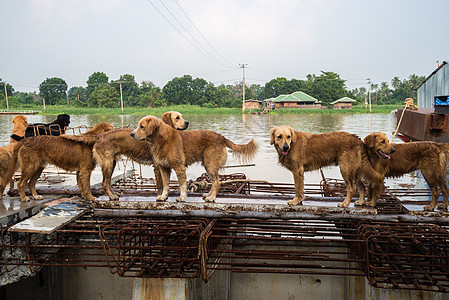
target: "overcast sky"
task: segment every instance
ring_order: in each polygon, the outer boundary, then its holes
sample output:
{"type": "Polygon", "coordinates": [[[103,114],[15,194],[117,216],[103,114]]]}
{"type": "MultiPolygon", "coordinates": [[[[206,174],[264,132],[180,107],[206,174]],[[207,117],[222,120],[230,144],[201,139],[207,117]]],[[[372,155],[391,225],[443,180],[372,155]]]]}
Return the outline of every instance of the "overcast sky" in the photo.
{"type": "Polygon", "coordinates": [[[412,74],[428,76],[436,67],[437,61],[449,60],[449,0],[377,0],[373,1],[353,0],[344,1],[320,0],[85,0],[2,0],[1,7],[0,76],[14,87],[16,91],[38,91],[38,85],[47,78],[60,77],[71,86],[86,86],[87,79],[94,72],[104,72],[112,81],[124,74],[134,75],[138,83],[147,79],[162,88],[170,79],[187,74],[205,79],[215,84],[234,84],[242,80],[242,70],[238,64],[247,64],[245,71],[247,82],[261,84],[278,77],[305,79],[308,73],[320,75],[320,71],[332,71],[338,73],[350,89],[367,85],[367,78],[371,78],[374,83],[389,82],[396,76],[403,80],[412,74]]]}

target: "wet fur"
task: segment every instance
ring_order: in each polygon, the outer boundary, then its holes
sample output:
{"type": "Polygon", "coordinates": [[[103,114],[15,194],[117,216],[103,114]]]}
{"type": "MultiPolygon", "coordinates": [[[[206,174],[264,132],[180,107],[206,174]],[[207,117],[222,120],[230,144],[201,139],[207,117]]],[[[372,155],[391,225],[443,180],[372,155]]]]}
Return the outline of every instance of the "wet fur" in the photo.
{"type": "MultiPolygon", "coordinates": [[[[23,139],[25,135],[25,131],[28,124],[27,121],[27,117],[22,115],[18,115],[11,120],[14,125],[13,130],[13,134],[16,138],[11,138],[9,144],[3,147],[0,147],[0,178],[3,178],[7,172],[10,165],[15,143],[16,145],[19,141],[16,139],[19,138],[23,139]]],[[[10,179],[10,190],[12,190],[14,185],[14,181],[10,179]]]]}
{"type": "Polygon", "coordinates": [[[186,172],[186,167],[197,162],[201,162],[212,181],[212,187],[208,194],[203,195],[205,201],[211,202],[215,200],[217,194],[220,187],[218,172],[225,164],[227,159],[227,152],[226,148],[230,148],[235,156],[244,160],[250,160],[255,156],[258,147],[254,140],[244,145],[237,145],[219,134],[215,132],[207,130],[177,131],[165,124],[159,119],[153,116],[148,116],[140,120],[138,127],[131,134],[135,140],[148,140],[150,143],[150,150],[153,156],[154,164],[160,169],[163,185],[163,193],[156,198],[160,201],[164,201],[168,198],[169,181],[171,168],[175,171],[181,192],[176,201],[184,201],[187,195],[186,172]]]}
{"type": "Polygon", "coordinates": [[[17,165],[21,165],[21,177],[18,183],[18,189],[21,201],[29,201],[29,197],[25,196],[25,187],[27,184],[34,199],[42,199],[42,196],[37,194],[35,186],[38,179],[47,164],[51,164],[68,171],[77,171],[77,181],[81,195],[84,199],[93,200],[94,198],[91,193],[90,182],[91,173],[96,165],[95,161],[92,154],[92,149],[97,138],[96,134],[112,129],[112,125],[105,123],[100,123],[90,130],[81,136],[81,140],[73,140],[69,137],[64,135],[58,136],[45,135],[27,138],[23,140],[15,145],[11,163],[7,173],[2,180],[0,190],[2,195],[8,179],[12,178],[17,165]]]}
{"type": "Polygon", "coordinates": [[[334,132],[317,134],[295,131],[289,126],[274,127],[271,131],[271,143],[275,148],[278,154],[278,159],[280,164],[292,172],[294,178],[295,188],[295,198],[287,202],[291,205],[301,204],[304,198],[304,172],[316,170],[322,167],[338,165],[347,188],[347,194],[344,201],[338,204],[339,207],[348,207],[355,192],[354,187],[354,180],[359,191],[360,197],[364,198],[365,189],[361,179],[365,178],[370,181],[381,181],[383,177],[376,173],[368,162],[362,140],[355,135],[345,132],[334,132]]]}
{"type": "Polygon", "coordinates": [[[37,123],[31,124],[26,128],[25,135],[27,137],[42,135],[51,135],[58,136],[65,133],[65,129],[69,126],[70,122],[70,115],[65,114],[58,115],[56,120],[52,122],[47,124],[43,123],[37,123]]]}
{"type": "MultiPolygon", "coordinates": [[[[374,169],[384,177],[396,178],[413,171],[420,170],[431,191],[432,197],[431,203],[423,208],[427,211],[433,211],[436,206],[440,193],[438,188],[440,188],[443,199],[443,203],[438,207],[442,209],[447,209],[448,205],[448,196],[449,192],[446,181],[447,168],[449,157],[449,145],[432,142],[415,142],[395,144],[389,143],[384,133],[377,132],[369,135],[364,139],[364,144],[367,150],[369,160],[374,169]],[[380,149],[388,154],[392,147],[396,151],[390,155],[391,159],[385,159],[379,156],[376,152],[380,149]],[[388,143],[381,143],[384,139],[388,143]]],[[[383,180],[381,185],[368,184],[368,202],[358,201],[357,205],[364,205],[375,206],[378,198],[383,190],[383,180]]]]}
{"type": "MultiPolygon", "coordinates": [[[[124,155],[132,160],[142,164],[149,165],[153,164],[153,157],[149,147],[148,141],[141,141],[133,139],[130,134],[133,129],[116,129],[116,130],[108,132],[102,135],[94,146],[93,151],[94,157],[101,167],[103,176],[102,186],[104,191],[108,196],[110,200],[118,200],[120,195],[112,190],[111,181],[112,175],[116,166],[116,162],[120,155],[124,155]]],[[[189,122],[183,119],[182,115],[178,112],[170,111],[162,115],[162,121],[168,125],[178,130],[185,130],[188,126],[189,122]]],[[[162,192],[162,183],[159,170],[155,169],[155,175],[159,193],[162,192]]]]}

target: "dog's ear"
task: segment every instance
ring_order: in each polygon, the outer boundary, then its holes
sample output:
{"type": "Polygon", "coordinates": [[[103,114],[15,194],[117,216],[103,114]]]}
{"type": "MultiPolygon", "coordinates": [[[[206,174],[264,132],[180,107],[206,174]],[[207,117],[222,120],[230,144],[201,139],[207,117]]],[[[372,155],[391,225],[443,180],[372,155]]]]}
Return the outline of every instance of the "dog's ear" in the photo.
{"type": "Polygon", "coordinates": [[[373,148],[374,147],[377,135],[376,133],[372,133],[367,136],[366,136],[364,140],[364,144],[369,148],[373,148]]]}
{"type": "Polygon", "coordinates": [[[275,127],[271,129],[270,136],[271,136],[270,145],[273,145],[274,143],[275,135],[275,131],[276,131],[278,127],[275,127]]]}
{"type": "Polygon", "coordinates": [[[145,129],[147,136],[151,136],[152,135],[158,131],[161,125],[159,120],[154,118],[150,118],[152,119],[147,120],[147,122],[145,126],[145,129]]]}
{"type": "Polygon", "coordinates": [[[291,138],[291,142],[294,143],[295,143],[296,139],[296,135],[294,130],[293,128],[289,126],[288,129],[290,130],[291,138]]]}
{"type": "Polygon", "coordinates": [[[167,112],[162,115],[161,120],[168,125],[172,127],[174,127],[174,125],[172,121],[172,116],[171,112],[167,112]]]}

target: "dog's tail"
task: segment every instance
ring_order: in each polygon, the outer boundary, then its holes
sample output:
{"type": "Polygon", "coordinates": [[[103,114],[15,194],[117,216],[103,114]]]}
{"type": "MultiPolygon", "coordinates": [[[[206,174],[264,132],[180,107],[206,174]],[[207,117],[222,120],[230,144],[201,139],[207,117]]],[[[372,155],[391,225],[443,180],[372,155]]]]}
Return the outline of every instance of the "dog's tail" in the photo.
{"type": "Polygon", "coordinates": [[[26,139],[16,143],[15,143],[11,158],[7,172],[5,174],[1,180],[0,185],[0,199],[2,199],[4,190],[5,190],[6,186],[10,183],[15,172],[18,168],[18,161],[17,156],[18,158],[18,153],[24,142],[26,139]]]}
{"type": "Polygon", "coordinates": [[[93,128],[82,134],[78,135],[69,135],[65,134],[61,135],[62,138],[73,141],[83,143],[87,145],[91,145],[95,144],[101,134],[114,129],[112,125],[108,123],[104,122],[96,124],[93,128]]]}
{"type": "Polygon", "coordinates": [[[92,145],[96,143],[98,136],[96,135],[70,135],[64,134],[59,136],[65,139],[80,143],[83,143],[87,145],[92,145]]]}
{"type": "Polygon", "coordinates": [[[441,151],[439,155],[439,157],[440,165],[443,170],[447,170],[447,168],[449,164],[449,144],[445,143],[438,143],[437,145],[441,151]]]}
{"type": "Polygon", "coordinates": [[[230,148],[232,151],[234,159],[235,158],[239,160],[242,164],[246,163],[250,161],[254,158],[256,154],[258,149],[258,145],[256,141],[253,139],[249,142],[247,144],[241,145],[234,144],[233,142],[225,138],[224,139],[226,147],[230,148]]]}

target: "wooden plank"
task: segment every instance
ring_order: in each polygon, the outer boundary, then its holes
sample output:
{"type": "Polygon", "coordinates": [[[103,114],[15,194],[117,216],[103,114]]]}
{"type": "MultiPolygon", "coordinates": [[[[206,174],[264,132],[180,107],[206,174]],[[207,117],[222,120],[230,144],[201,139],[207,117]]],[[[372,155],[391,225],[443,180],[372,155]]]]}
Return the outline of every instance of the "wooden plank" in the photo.
{"type": "Polygon", "coordinates": [[[14,225],[8,229],[10,231],[19,232],[42,233],[49,234],[60,228],[66,224],[86,213],[90,209],[76,200],[68,200],[66,197],[65,201],[59,202],[55,202],[55,204],[45,208],[37,214],[21,222],[14,225]]]}

